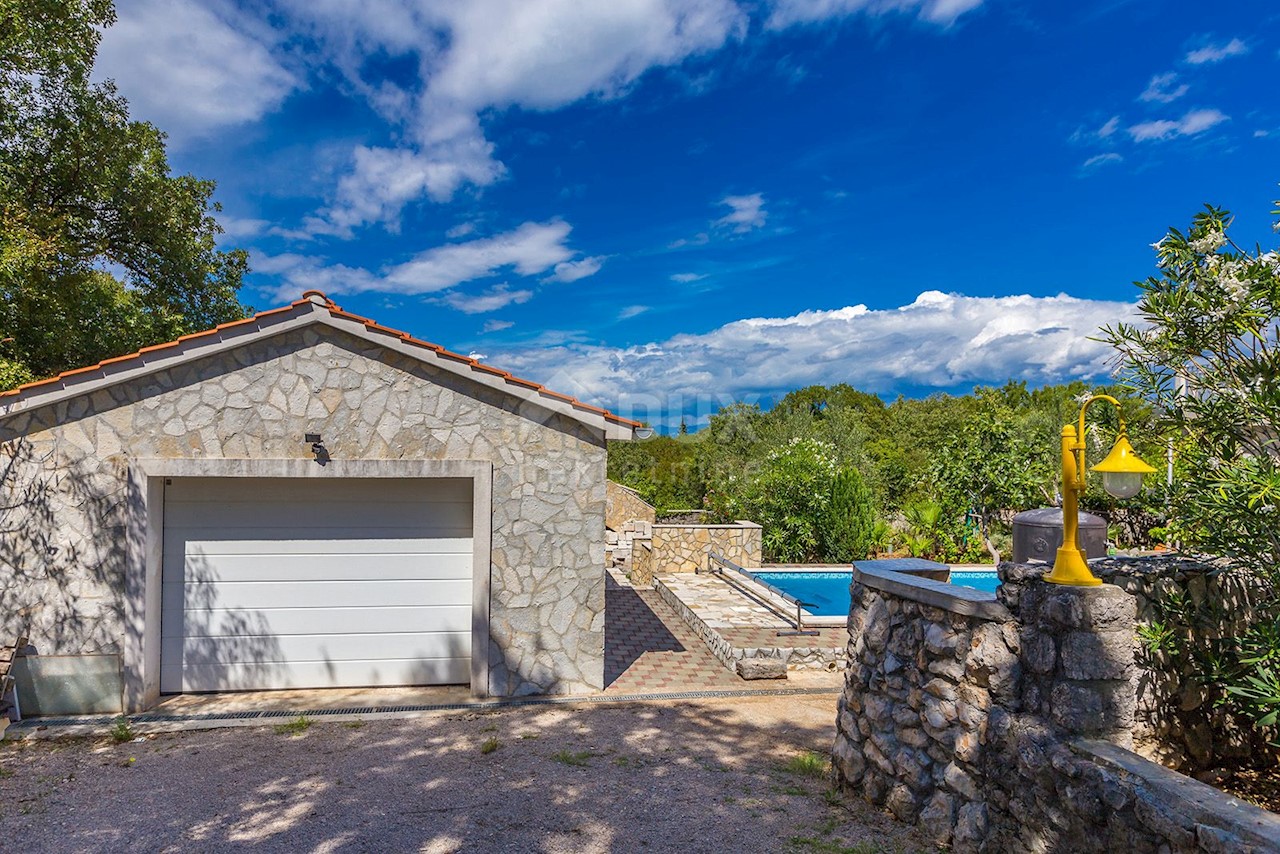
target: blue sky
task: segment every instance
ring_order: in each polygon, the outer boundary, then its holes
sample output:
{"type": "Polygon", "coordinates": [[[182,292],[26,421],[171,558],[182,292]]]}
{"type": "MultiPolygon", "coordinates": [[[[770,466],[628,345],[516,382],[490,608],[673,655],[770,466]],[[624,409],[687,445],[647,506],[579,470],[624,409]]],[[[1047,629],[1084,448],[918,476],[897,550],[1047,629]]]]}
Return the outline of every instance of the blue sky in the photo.
{"type": "Polygon", "coordinates": [[[318,286],[343,307],[619,411],[673,424],[734,399],[765,401],[800,384],[845,382],[886,395],[960,389],[1016,378],[1035,384],[1105,376],[1107,351],[1088,339],[1101,324],[1129,318],[1138,280],[1153,271],[1150,244],[1209,200],[1237,211],[1236,239],[1274,245],[1269,212],[1280,193],[1280,8],[1262,0],[1221,5],[1147,0],[1057,3],[1016,0],[442,0],[426,3],[325,0],[120,0],[120,22],[104,36],[98,73],[116,80],[136,114],[169,131],[173,166],[218,181],[227,245],[249,249],[254,269],[242,299],[261,310],[318,286]]]}

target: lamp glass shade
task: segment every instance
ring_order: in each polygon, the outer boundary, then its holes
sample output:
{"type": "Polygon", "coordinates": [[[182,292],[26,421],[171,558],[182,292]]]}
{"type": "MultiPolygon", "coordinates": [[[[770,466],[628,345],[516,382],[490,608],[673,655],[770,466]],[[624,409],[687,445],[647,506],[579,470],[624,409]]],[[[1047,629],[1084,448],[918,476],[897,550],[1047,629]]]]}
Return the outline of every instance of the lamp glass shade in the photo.
{"type": "Polygon", "coordinates": [[[1103,486],[1106,492],[1117,499],[1128,499],[1134,497],[1142,490],[1142,473],[1136,472],[1126,472],[1104,471],[1103,476],[1103,486]]]}
{"type": "Polygon", "coordinates": [[[1091,469],[1102,474],[1104,489],[1111,495],[1119,499],[1126,499],[1135,496],[1141,489],[1143,475],[1156,470],[1139,458],[1126,437],[1122,433],[1106,458],[1091,469]]]}

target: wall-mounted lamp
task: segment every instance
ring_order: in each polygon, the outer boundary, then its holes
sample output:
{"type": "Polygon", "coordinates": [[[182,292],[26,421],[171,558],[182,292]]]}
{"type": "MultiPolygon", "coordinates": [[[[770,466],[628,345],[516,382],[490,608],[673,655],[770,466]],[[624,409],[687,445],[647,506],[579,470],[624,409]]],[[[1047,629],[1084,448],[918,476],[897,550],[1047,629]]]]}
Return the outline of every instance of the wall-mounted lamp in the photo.
{"type": "Polygon", "coordinates": [[[317,433],[306,433],[303,440],[311,444],[311,450],[315,457],[317,462],[323,465],[331,459],[328,451],[324,446],[321,434],[317,433]]]}
{"type": "Polygon", "coordinates": [[[640,440],[646,440],[651,438],[654,436],[654,432],[653,428],[646,426],[634,428],[634,436],[640,440]]]}

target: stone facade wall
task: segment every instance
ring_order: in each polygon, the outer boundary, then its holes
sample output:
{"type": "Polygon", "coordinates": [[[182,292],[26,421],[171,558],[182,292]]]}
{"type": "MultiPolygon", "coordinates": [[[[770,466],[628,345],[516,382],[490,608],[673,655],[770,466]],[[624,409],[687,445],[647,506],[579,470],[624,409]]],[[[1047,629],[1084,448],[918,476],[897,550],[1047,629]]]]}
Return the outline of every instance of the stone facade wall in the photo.
{"type": "Polygon", "coordinates": [[[999,568],[1008,588],[987,604],[949,602],[939,586],[887,572],[880,578],[855,570],[850,618],[850,662],[839,708],[833,766],[837,783],[921,826],[933,839],[958,851],[1280,851],[1280,817],[1245,806],[1200,783],[1160,767],[1125,749],[1135,725],[1134,600],[1115,587],[1082,588],[1050,586],[1040,580],[1048,568],[1005,564],[999,568]]]}
{"type": "MultiPolygon", "coordinates": [[[[1192,661],[1177,661],[1165,650],[1152,650],[1140,641],[1136,646],[1135,688],[1137,696],[1134,735],[1136,750],[1172,767],[1196,770],[1212,767],[1217,761],[1255,763],[1259,757],[1274,755],[1267,747],[1268,740],[1280,739],[1280,732],[1266,733],[1230,715],[1196,679],[1192,661]]],[[[1190,645],[1205,649],[1220,639],[1236,637],[1243,628],[1261,618],[1256,604],[1268,594],[1260,580],[1207,562],[1177,555],[1161,557],[1110,559],[1092,562],[1091,567],[1105,582],[1116,585],[1134,598],[1139,624],[1170,623],[1169,603],[1183,603],[1178,609],[1193,616],[1190,645]]]]}
{"type": "Polygon", "coordinates": [[[654,507],[643,500],[634,490],[610,480],[606,482],[606,505],[605,522],[606,528],[612,531],[620,531],[626,522],[635,521],[645,521],[651,524],[656,521],[656,512],[654,507]]]}
{"type": "Polygon", "coordinates": [[[731,525],[656,525],[652,526],[653,571],[657,573],[668,572],[693,572],[707,567],[708,549],[745,568],[759,568],[762,557],[762,528],[751,522],[740,521],[731,525]]]}
{"type": "Polygon", "coordinates": [[[473,651],[489,657],[489,691],[498,695],[595,690],[603,686],[605,443],[582,425],[477,383],[321,325],[286,333],[99,391],[0,419],[0,514],[6,534],[0,542],[0,637],[27,633],[39,653],[120,653],[126,622],[142,619],[127,613],[124,583],[129,556],[140,554],[145,522],[129,474],[137,459],[311,459],[304,432],[321,432],[333,460],[479,460],[493,463],[490,649],[473,651]]]}
{"type": "Polygon", "coordinates": [[[632,539],[630,566],[630,579],[634,585],[647,587],[652,584],[654,579],[653,568],[653,552],[651,541],[646,539],[632,539]]]}

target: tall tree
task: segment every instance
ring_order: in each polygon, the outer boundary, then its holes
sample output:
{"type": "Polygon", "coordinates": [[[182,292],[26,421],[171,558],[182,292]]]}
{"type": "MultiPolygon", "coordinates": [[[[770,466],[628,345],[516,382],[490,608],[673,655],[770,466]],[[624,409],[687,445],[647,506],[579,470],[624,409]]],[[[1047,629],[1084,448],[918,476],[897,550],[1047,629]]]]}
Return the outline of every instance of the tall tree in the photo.
{"type": "Polygon", "coordinates": [[[0,385],[5,388],[244,316],[236,295],[247,267],[245,252],[218,250],[213,182],[170,172],[163,133],[149,123],[129,120],[127,104],[110,81],[98,84],[89,81],[102,29],[115,22],[111,0],[0,0],[0,339],[0,385]]]}

